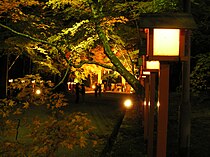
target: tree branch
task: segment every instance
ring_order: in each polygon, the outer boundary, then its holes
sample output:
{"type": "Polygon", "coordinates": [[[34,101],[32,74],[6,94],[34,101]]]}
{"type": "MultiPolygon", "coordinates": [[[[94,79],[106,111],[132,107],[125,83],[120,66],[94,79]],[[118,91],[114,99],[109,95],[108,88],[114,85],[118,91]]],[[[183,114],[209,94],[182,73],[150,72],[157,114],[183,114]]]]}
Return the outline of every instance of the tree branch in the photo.
{"type": "Polygon", "coordinates": [[[21,33],[5,25],[0,23],[0,26],[6,29],[7,29],[12,32],[18,35],[25,37],[34,41],[35,41],[47,44],[52,46],[57,47],[57,45],[51,43],[44,40],[35,38],[27,34],[21,33]]]}
{"type": "Polygon", "coordinates": [[[8,69],[8,71],[10,71],[12,67],[15,63],[19,57],[21,55],[17,55],[15,59],[12,63],[8,69]]]}
{"type": "Polygon", "coordinates": [[[100,16],[102,13],[99,9],[98,11],[97,5],[96,7],[93,3],[91,4],[90,4],[92,11],[92,12],[95,22],[96,31],[104,47],[106,56],[109,58],[112,63],[116,68],[116,71],[122,75],[129,84],[133,87],[136,92],[137,96],[139,93],[143,99],[144,97],[144,87],[140,84],[139,80],[135,78],[135,76],[130,73],[123,65],[119,60],[114,54],[111,49],[107,38],[103,30],[100,25],[100,16]]]}
{"type": "Polygon", "coordinates": [[[99,62],[94,61],[90,61],[84,60],[82,61],[78,64],[77,65],[73,64],[69,64],[75,68],[80,68],[85,64],[93,64],[103,67],[107,69],[112,69],[110,70],[116,71],[116,67],[107,65],[99,62]]]}
{"type": "MultiPolygon", "coordinates": [[[[7,29],[12,32],[18,35],[25,37],[34,41],[39,42],[55,47],[61,55],[65,60],[67,62],[68,66],[70,63],[70,60],[68,60],[63,52],[63,51],[60,50],[57,46],[57,45],[51,43],[44,40],[35,38],[29,35],[22,33],[19,32],[5,25],[0,23],[0,26],[6,29],[7,29]]],[[[69,65],[66,71],[64,77],[62,79],[53,89],[57,88],[61,83],[63,83],[64,80],[68,73],[70,69],[70,68],[69,65]]]]}

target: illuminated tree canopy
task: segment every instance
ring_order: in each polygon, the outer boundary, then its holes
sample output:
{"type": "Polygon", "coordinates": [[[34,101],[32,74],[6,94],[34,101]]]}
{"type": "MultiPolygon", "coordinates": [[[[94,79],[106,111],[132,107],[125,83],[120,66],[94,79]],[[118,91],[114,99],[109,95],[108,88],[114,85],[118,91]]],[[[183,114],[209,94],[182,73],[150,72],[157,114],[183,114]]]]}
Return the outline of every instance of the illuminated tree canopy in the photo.
{"type": "Polygon", "coordinates": [[[129,84],[133,87],[136,92],[143,95],[143,89],[135,75],[134,68],[135,63],[134,60],[138,57],[139,27],[138,25],[139,15],[146,12],[173,11],[177,10],[176,0],[170,2],[161,0],[151,1],[136,1],[104,0],[59,0],[39,1],[33,0],[29,2],[25,0],[13,0],[13,2],[6,0],[1,0],[0,11],[0,15],[3,20],[0,24],[1,28],[6,29],[13,33],[12,37],[7,38],[5,41],[9,46],[12,52],[15,48],[21,52],[27,52],[28,56],[33,59],[34,63],[39,63],[40,67],[48,68],[54,73],[60,73],[60,71],[67,69],[67,73],[71,68],[71,71],[81,71],[81,73],[85,73],[85,69],[89,69],[87,65],[95,65],[114,70],[124,77],[129,84]],[[84,70],[77,70],[82,68],[84,70]]]}

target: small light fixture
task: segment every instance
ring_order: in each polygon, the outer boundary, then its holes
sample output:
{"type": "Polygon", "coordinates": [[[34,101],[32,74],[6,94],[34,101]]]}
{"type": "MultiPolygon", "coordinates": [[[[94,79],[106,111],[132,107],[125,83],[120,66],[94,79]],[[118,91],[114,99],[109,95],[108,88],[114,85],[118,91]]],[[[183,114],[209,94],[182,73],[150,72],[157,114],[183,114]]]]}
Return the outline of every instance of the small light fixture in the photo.
{"type": "Polygon", "coordinates": [[[124,105],[126,109],[128,109],[132,108],[133,104],[131,100],[129,99],[128,99],[124,101],[124,105]]]}
{"type": "Polygon", "coordinates": [[[153,55],[156,56],[179,56],[179,48],[180,44],[179,40],[180,36],[180,29],[154,29],[153,36],[153,55]]]}
{"type": "Polygon", "coordinates": [[[9,82],[12,83],[13,81],[13,79],[9,79],[9,82]]]}
{"type": "Polygon", "coordinates": [[[160,102],[158,100],[157,105],[158,109],[160,106],[160,102]]]}
{"type": "Polygon", "coordinates": [[[143,71],[143,75],[150,75],[150,71],[143,71]]]}
{"type": "Polygon", "coordinates": [[[35,92],[36,95],[40,95],[41,94],[41,90],[40,89],[36,89],[35,92]]]}
{"type": "Polygon", "coordinates": [[[160,66],[160,62],[158,61],[146,61],[146,69],[155,70],[153,69],[159,70],[160,66]]]}
{"type": "Polygon", "coordinates": [[[185,61],[189,59],[187,55],[186,57],[185,50],[185,40],[186,30],[190,29],[194,29],[197,27],[195,22],[191,14],[184,13],[162,14],[164,13],[157,14],[159,13],[156,13],[152,14],[141,14],[140,18],[141,20],[140,24],[140,28],[145,28],[145,32],[147,37],[147,60],[170,61],[185,61]]]}
{"type": "Polygon", "coordinates": [[[95,89],[97,87],[94,85],[92,85],[92,89],[95,89]]]}

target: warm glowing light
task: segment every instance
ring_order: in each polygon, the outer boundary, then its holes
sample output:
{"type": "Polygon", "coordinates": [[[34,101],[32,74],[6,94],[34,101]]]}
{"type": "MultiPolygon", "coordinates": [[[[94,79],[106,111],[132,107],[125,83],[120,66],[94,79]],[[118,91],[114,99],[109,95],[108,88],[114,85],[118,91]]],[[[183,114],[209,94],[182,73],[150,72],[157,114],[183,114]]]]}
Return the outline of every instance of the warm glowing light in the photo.
{"type": "Polygon", "coordinates": [[[94,85],[92,85],[92,89],[95,89],[97,87],[94,85]]]}
{"type": "Polygon", "coordinates": [[[145,107],[147,103],[145,102],[147,101],[144,101],[144,105],[145,107]]]}
{"type": "Polygon", "coordinates": [[[160,67],[160,62],[158,61],[146,61],[146,69],[159,69],[160,67]]]}
{"type": "Polygon", "coordinates": [[[150,100],[148,103],[148,106],[150,106],[150,100]]]}
{"type": "Polygon", "coordinates": [[[142,78],[146,78],[147,77],[143,75],[142,78]]]}
{"type": "Polygon", "coordinates": [[[150,72],[148,71],[143,71],[143,75],[150,75],[150,72]]]}
{"type": "Polygon", "coordinates": [[[127,109],[130,109],[133,105],[131,100],[130,99],[126,99],[128,100],[125,100],[124,105],[127,109]]]}
{"type": "Polygon", "coordinates": [[[13,79],[9,79],[10,84],[12,81],[13,83],[13,79]]]}
{"type": "Polygon", "coordinates": [[[157,103],[157,107],[159,108],[160,104],[159,100],[157,103]]]}
{"type": "Polygon", "coordinates": [[[153,55],[162,56],[179,56],[179,42],[180,30],[178,29],[154,29],[154,40],[153,55]]]}
{"type": "Polygon", "coordinates": [[[35,80],[32,80],[31,83],[35,83],[35,80]]]}
{"type": "Polygon", "coordinates": [[[40,95],[41,94],[41,90],[40,89],[36,89],[35,93],[36,95],[40,95]]]}

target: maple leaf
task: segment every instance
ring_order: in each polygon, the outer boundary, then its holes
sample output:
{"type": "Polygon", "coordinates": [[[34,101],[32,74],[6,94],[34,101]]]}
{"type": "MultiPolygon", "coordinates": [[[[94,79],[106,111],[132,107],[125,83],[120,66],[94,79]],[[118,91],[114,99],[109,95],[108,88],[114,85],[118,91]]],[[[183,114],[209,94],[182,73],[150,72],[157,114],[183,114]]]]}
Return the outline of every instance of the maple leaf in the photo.
{"type": "Polygon", "coordinates": [[[51,105],[49,104],[47,104],[47,108],[50,109],[51,105]]]}
{"type": "Polygon", "coordinates": [[[91,141],[93,142],[93,147],[95,147],[96,146],[98,142],[95,140],[91,141]]]}
{"type": "Polygon", "coordinates": [[[22,110],[19,108],[18,107],[14,113],[12,114],[17,115],[18,115],[22,114],[22,110]]]}
{"type": "Polygon", "coordinates": [[[38,124],[38,127],[41,123],[39,119],[37,118],[36,117],[33,121],[33,124],[37,126],[38,124]]]}
{"type": "Polygon", "coordinates": [[[15,106],[15,101],[11,100],[9,100],[9,104],[8,105],[12,107],[15,106]]]}
{"type": "Polygon", "coordinates": [[[28,102],[24,102],[26,103],[22,103],[24,104],[23,109],[28,109],[29,107],[29,103],[28,102]]]}

